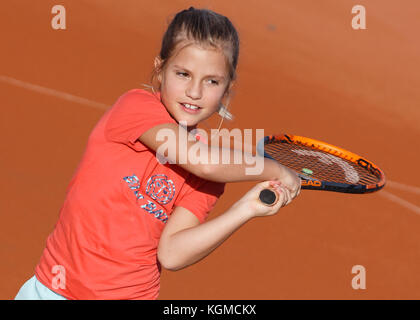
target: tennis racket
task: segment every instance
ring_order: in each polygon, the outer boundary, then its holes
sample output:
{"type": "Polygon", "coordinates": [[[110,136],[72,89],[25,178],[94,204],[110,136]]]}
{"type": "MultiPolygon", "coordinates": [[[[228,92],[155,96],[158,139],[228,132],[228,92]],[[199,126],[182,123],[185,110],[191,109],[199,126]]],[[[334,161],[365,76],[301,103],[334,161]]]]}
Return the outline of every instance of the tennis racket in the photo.
{"type": "MultiPolygon", "coordinates": [[[[257,152],[264,157],[272,159],[289,168],[295,171],[301,179],[301,189],[318,190],[358,194],[369,193],[377,191],[384,187],[386,181],[384,172],[377,166],[370,161],[354,153],[328,143],[305,137],[288,134],[267,136],[257,144],[257,152]]],[[[277,199],[277,195],[270,189],[264,189],[260,194],[260,200],[267,205],[273,205],[277,199]]]]}

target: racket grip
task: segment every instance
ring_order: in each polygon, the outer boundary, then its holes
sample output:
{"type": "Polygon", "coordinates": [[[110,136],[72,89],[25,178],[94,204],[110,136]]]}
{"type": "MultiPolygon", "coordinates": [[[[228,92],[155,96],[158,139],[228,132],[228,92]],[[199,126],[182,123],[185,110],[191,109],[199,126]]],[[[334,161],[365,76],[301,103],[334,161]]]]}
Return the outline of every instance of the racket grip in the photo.
{"type": "Polygon", "coordinates": [[[272,206],[277,202],[278,198],[277,193],[272,190],[268,189],[265,189],[261,191],[259,197],[260,201],[266,205],[271,206],[272,206]]]}

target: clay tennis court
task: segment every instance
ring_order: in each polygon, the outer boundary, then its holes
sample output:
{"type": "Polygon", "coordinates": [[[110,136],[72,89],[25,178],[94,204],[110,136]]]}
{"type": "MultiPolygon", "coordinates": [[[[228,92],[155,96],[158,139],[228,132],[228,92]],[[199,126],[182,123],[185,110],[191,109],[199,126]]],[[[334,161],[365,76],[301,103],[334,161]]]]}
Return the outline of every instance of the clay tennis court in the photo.
{"type": "MultiPolygon", "coordinates": [[[[6,0],[0,4],[2,46],[0,64],[0,87],[1,105],[0,132],[2,143],[0,162],[1,187],[0,275],[0,299],[12,299],[24,282],[32,276],[49,234],[53,230],[69,182],[83,153],[89,133],[104,112],[125,92],[149,82],[154,57],[158,53],[162,34],[173,14],[191,5],[209,8],[229,17],[238,29],[241,39],[238,79],[230,109],[235,117],[234,122],[224,123],[225,128],[264,128],[267,135],[284,132],[318,139],[345,148],[368,158],[383,169],[389,182],[382,191],[364,196],[303,190],[297,199],[274,216],[251,220],[207,258],[184,270],[173,272],[163,270],[160,299],[420,299],[420,172],[419,167],[420,145],[420,43],[418,39],[420,2],[408,0],[400,4],[393,1],[306,0],[290,1],[143,1],[139,0],[21,1],[6,0]],[[56,3],[66,7],[66,30],[53,30],[51,9],[56,3]],[[367,30],[353,30],[351,8],[357,4],[365,6],[367,30]],[[353,265],[363,265],[366,270],[366,290],[356,290],[351,286],[353,265]]],[[[220,214],[251,187],[253,183],[228,184],[210,219],[220,214]]]]}

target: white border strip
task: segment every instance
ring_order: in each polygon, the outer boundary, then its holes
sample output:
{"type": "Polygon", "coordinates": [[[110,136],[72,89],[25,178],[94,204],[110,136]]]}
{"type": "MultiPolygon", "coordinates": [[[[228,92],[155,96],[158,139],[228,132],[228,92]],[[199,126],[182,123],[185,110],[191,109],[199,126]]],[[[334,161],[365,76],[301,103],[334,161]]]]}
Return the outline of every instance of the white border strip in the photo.
{"type": "Polygon", "coordinates": [[[56,97],[62,99],[91,107],[96,109],[105,110],[109,108],[109,106],[98,102],[92,101],[82,97],[80,97],[67,93],[44,87],[19,80],[6,76],[0,74],[0,81],[12,85],[23,88],[28,90],[47,95],[56,97]]]}

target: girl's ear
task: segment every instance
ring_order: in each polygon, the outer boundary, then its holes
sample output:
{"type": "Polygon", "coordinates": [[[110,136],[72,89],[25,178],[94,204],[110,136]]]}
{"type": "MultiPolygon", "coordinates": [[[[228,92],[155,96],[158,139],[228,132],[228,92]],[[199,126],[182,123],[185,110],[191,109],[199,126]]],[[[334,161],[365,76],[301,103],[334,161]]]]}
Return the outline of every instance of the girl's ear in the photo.
{"type": "Polygon", "coordinates": [[[156,56],[154,60],[155,72],[157,76],[157,79],[160,83],[162,80],[162,74],[161,76],[162,70],[162,66],[163,62],[161,58],[158,56],[156,56]]]}

